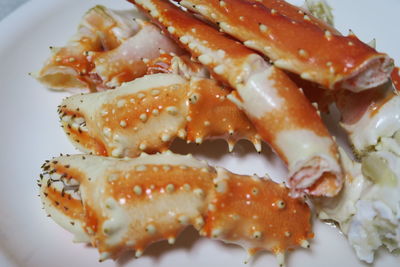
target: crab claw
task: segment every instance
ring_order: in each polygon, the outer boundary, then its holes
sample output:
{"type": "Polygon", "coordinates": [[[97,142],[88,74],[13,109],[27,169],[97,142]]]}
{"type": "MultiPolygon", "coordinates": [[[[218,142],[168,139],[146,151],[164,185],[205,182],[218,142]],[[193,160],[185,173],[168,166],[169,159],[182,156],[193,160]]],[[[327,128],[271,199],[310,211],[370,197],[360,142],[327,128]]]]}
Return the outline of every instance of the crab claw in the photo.
{"type": "Polygon", "coordinates": [[[173,74],[155,74],[143,77],[126,84],[115,90],[84,95],[76,95],[65,99],[59,108],[62,126],[72,142],[81,150],[85,152],[92,152],[98,155],[121,157],[134,157],[143,152],[152,153],[165,151],[177,136],[189,142],[201,143],[207,139],[223,138],[232,145],[240,139],[247,139],[253,142],[259,148],[261,144],[260,138],[255,129],[243,112],[226,98],[230,91],[220,86],[214,81],[207,79],[193,79],[189,82],[180,76],[173,74]]]}
{"type": "Polygon", "coordinates": [[[180,232],[188,225],[192,225],[203,235],[227,242],[241,245],[247,249],[272,251],[276,254],[281,254],[288,250],[301,246],[306,240],[313,237],[310,221],[310,210],[303,200],[291,198],[288,189],[270,180],[253,177],[235,175],[221,168],[212,168],[205,163],[188,156],[175,155],[170,152],[151,156],[144,154],[134,159],[122,159],[108,158],[89,155],[79,155],[59,157],[47,162],[42,166],[43,172],[39,185],[45,209],[58,224],[74,234],[77,241],[90,243],[100,251],[100,259],[115,258],[124,250],[136,250],[136,255],[140,256],[148,245],[159,240],[168,240],[172,243],[180,232]]]}

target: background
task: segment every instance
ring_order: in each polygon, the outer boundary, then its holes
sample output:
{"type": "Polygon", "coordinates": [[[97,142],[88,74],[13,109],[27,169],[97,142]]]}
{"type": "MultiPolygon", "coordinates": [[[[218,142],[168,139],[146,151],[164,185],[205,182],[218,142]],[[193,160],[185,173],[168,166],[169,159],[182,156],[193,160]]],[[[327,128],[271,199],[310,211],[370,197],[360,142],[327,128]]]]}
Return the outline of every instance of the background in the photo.
{"type": "Polygon", "coordinates": [[[29,0],[0,0],[0,20],[1,20],[8,14],[24,3],[28,1],[29,0]]]}

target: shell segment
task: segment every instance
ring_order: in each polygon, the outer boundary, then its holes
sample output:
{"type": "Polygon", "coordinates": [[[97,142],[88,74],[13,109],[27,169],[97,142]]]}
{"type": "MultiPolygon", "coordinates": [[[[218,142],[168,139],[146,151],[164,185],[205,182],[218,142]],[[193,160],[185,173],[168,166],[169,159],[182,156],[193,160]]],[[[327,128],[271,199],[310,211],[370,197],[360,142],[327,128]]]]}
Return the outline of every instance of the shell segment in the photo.
{"type": "Polygon", "coordinates": [[[134,157],[143,152],[152,153],[165,151],[176,137],[192,142],[216,138],[222,138],[233,144],[240,139],[247,139],[256,144],[260,144],[260,139],[255,129],[243,112],[225,97],[231,92],[210,79],[194,79],[189,82],[174,74],[152,74],[126,84],[115,90],[93,94],[72,96],[64,100],[59,109],[62,126],[72,142],[81,150],[99,155],[119,157],[134,157]]]}
{"type": "Polygon", "coordinates": [[[140,256],[151,243],[163,240],[174,241],[179,233],[188,225],[192,225],[202,233],[226,242],[235,243],[254,250],[267,250],[279,254],[299,246],[303,240],[311,239],[310,210],[302,200],[289,197],[289,190],[270,181],[265,181],[245,176],[239,176],[221,169],[216,169],[191,157],[165,153],[151,156],[146,154],[134,159],[118,159],[87,155],[62,156],[45,163],[43,167],[43,173],[39,182],[42,200],[46,210],[56,222],[75,235],[76,239],[81,242],[91,242],[99,251],[101,260],[118,257],[125,250],[136,250],[136,255],[140,256]],[[285,208],[276,206],[276,201],[285,201],[285,208]],[[284,232],[291,232],[290,237],[284,232]]]}

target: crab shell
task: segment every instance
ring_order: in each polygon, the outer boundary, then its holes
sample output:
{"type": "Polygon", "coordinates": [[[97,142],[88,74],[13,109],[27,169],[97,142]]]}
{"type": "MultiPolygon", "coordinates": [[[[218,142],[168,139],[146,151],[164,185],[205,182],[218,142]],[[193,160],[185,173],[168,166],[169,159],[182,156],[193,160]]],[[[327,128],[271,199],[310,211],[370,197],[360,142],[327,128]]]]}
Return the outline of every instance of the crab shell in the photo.
{"type": "Polygon", "coordinates": [[[267,250],[279,255],[280,261],[286,250],[308,245],[307,239],[312,238],[310,219],[310,210],[303,200],[289,197],[289,190],[283,186],[262,178],[236,175],[220,168],[214,168],[189,156],[183,156],[167,153],[149,156],[144,154],[134,159],[119,159],[85,155],[79,155],[58,157],[44,164],[40,182],[40,193],[45,209],[57,223],[75,235],[75,240],[82,242],[90,242],[100,251],[100,259],[115,258],[125,250],[136,250],[136,255],[140,256],[145,248],[153,242],[166,239],[173,243],[178,234],[188,225],[193,225],[202,235],[227,242],[241,245],[254,253],[260,250],[267,250]]]}
{"type": "Polygon", "coordinates": [[[101,6],[96,6],[88,11],[82,19],[77,32],[67,44],[66,46],[58,48],[50,47],[52,53],[50,57],[39,72],[34,74],[35,78],[47,87],[58,90],[81,91],[87,92],[96,90],[96,82],[89,77],[89,72],[93,69],[93,65],[87,58],[87,51],[104,51],[111,50],[115,48],[139,31],[139,24],[132,20],[131,12],[124,12],[114,11],[101,6]]]}
{"type": "Polygon", "coordinates": [[[180,76],[173,74],[153,74],[137,79],[114,90],[84,95],[75,95],[64,100],[60,106],[59,110],[62,126],[72,142],[82,151],[99,155],[118,157],[136,157],[142,152],[152,153],[165,151],[177,136],[189,142],[202,143],[205,139],[222,138],[227,140],[231,150],[238,139],[247,139],[254,143],[258,151],[261,149],[261,141],[255,129],[243,112],[236,107],[227,97],[230,91],[220,86],[214,81],[207,79],[194,79],[187,81],[180,76]]]}
{"type": "MultiPolygon", "coordinates": [[[[305,8],[300,7],[291,4],[286,1],[282,0],[254,0],[252,1],[260,3],[270,10],[274,10],[283,16],[291,19],[297,21],[306,21],[311,24],[323,30],[328,30],[335,34],[341,34],[332,26],[333,22],[327,19],[323,20],[316,16],[312,15],[312,10],[315,9],[315,4],[311,3],[314,1],[305,1],[305,8]],[[304,16],[308,16],[309,20],[308,19],[304,20],[304,16]]],[[[322,1],[317,1],[318,3],[323,5],[325,3],[322,1]]],[[[324,6],[324,8],[331,8],[328,6],[324,6]]]]}
{"type": "Polygon", "coordinates": [[[375,87],[387,81],[393,68],[393,61],[386,54],[380,53],[366,44],[362,43],[354,34],[345,37],[332,30],[321,22],[317,24],[318,19],[298,9],[298,15],[295,15],[295,7],[283,2],[271,4],[276,1],[224,0],[184,0],[179,3],[192,11],[200,14],[208,20],[214,23],[223,31],[242,41],[247,46],[258,51],[271,59],[277,67],[296,73],[304,79],[316,82],[330,89],[342,88],[357,92],[375,87]]]}
{"type": "MultiPolygon", "coordinates": [[[[351,116],[354,118],[345,120],[341,124],[342,126],[348,134],[350,140],[355,152],[359,157],[371,150],[384,138],[392,138],[400,128],[400,97],[394,93],[394,88],[389,84],[384,88],[377,88],[375,92],[371,91],[367,96],[363,97],[367,99],[363,109],[362,105],[359,109],[350,106],[347,117],[351,116]]],[[[352,96],[345,96],[344,99],[347,106],[362,99],[357,95],[352,96]]]]}
{"type": "Polygon", "coordinates": [[[115,88],[125,82],[131,81],[138,77],[142,77],[147,71],[148,62],[157,58],[164,53],[171,53],[175,55],[181,55],[184,51],[177,46],[171,39],[162,34],[156,26],[142,19],[140,13],[114,11],[101,6],[97,6],[88,11],[83,18],[78,31],[66,46],[59,48],[52,48],[52,54],[41,70],[34,76],[47,87],[59,90],[65,90],[73,92],[87,92],[102,91],[115,88]]]}
{"type": "Polygon", "coordinates": [[[335,143],[321,120],[316,109],[311,105],[302,92],[282,71],[270,65],[260,56],[244,46],[220,33],[215,29],[166,1],[150,0],[152,1],[132,1],[142,9],[148,12],[152,19],[163,26],[168,33],[205,66],[211,71],[213,77],[235,89],[230,99],[244,111],[257,130],[263,140],[267,142],[288,165],[290,173],[289,182],[295,194],[306,193],[317,195],[333,196],[339,192],[342,184],[342,176],[335,143]]]}

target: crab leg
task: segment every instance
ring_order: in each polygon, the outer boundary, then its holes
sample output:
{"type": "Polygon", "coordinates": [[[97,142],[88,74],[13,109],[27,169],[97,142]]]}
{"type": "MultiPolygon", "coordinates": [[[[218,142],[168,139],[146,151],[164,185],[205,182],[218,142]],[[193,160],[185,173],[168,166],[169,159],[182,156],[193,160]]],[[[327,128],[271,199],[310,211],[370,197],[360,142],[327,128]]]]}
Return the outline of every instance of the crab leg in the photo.
{"type": "Polygon", "coordinates": [[[289,166],[290,176],[289,182],[294,191],[327,196],[335,195],[341,189],[342,177],[335,144],[322,122],[314,107],[310,104],[301,91],[282,71],[270,65],[260,56],[249,49],[231,39],[168,2],[151,0],[153,1],[132,1],[151,14],[154,20],[163,25],[173,37],[204,65],[209,69],[216,78],[224,82],[236,90],[231,98],[237,105],[243,109],[256,128],[263,140],[267,142],[289,166]]]}
{"type": "Polygon", "coordinates": [[[165,151],[176,137],[200,144],[204,139],[224,138],[228,143],[231,150],[235,142],[240,139],[247,139],[254,143],[259,152],[261,148],[261,141],[255,129],[242,111],[237,108],[227,97],[230,91],[220,86],[214,81],[207,79],[193,79],[189,82],[176,74],[155,74],[139,78],[114,90],[84,95],[75,95],[64,100],[59,109],[62,126],[73,143],[81,150],[87,152],[93,152],[98,155],[121,157],[135,157],[143,151],[150,153],[165,151]]]}
{"type": "Polygon", "coordinates": [[[303,200],[291,198],[288,189],[268,179],[236,175],[221,168],[214,168],[191,157],[166,153],[151,156],[144,154],[134,159],[119,159],[85,155],[66,156],[55,158],[42,166],[44,171],[39,182],[42,201],[47,212],[57,223],[75,235],[75,241],[89,242],[100,251],[100,260],[117,257],[125,250],[136,250],[136,256],[140,256],[146,247],[156,241],[167,240],[173,244],[178,234],[188,225],[192,225],[204,236],[243,246],[253,254],[257,251],[264,250],[270,251],[278,256],[279,263],[283,266],[283,256],[286,251],[300,246],[309,247],[308,239],[313,237],[310,221],[310,210],[303,200]]]}
{"type": "Polygon", "coordinates": [[[113,49],[132,36],[139,30],[139,26],[131,17],[128,12],[119,12],[108,9],[102,6],[96,6],[88,11],[83,18],[78,28],[78,31],[68,43],[65,47],[57,48],[51,48],[52,54],[43,67],[35,76],[38,80],[46,86],[57,90],[84,91],[95,90],[96,86],[88,75],[93,67],[92,63],[87,60],[86,51],[104,51],[113,49]]]}
{"type": "Polygon", "coordinates": [[[299,14],[304,15],[300,18],[294,15],[293,6],[280,2],[280,14],[276,8],[277,3],[272,6],[271,1],[235,0],[182,0],[181,5],[200,14],[217,25],[223,31],[242,41],[245,45],[262,53],[269,57],[277,67],[296,73],[304,79],[316,82],[330,89],[344,88],[356,92],[375,87],[386,82],[392,69],[393,62],[386,54],[380,53],[362,42],[352,34],[346,37],[333,32],[320,24],[316,25],[317,19],[305,14],[302,10],[298,9],[299,14]]]}
{"type": "Polygon", "coordinates": [[[94,52],[89,52],[88,60],[93,63],[94,67],[90,74],[91,75],[99,77],[101,82],[108,88],[114,88],[120,85],[124,82],[128,82],[133,80],[138,77],[142,77],[147,72],[147,61],[158,58],[163,53],[171,53],[179,55],[183,54],[183,52],[171,39],[160,33],[160,30],[152,24],[147,22],[140,22],[142,28],[134,36],[124,42],[116,48],[110,51],[94,52]]]}

